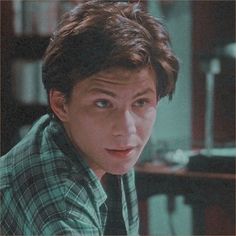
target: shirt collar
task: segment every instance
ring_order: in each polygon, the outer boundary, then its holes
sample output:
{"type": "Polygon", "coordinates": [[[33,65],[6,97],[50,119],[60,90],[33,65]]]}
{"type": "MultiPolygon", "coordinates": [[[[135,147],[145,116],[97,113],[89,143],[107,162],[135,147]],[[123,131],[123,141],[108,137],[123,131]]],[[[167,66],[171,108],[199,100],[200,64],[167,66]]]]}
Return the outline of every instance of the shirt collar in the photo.
{"type": "Polygon", "coordinates": [[[73,161],[73,165],[76,165],[76,171],[77,169],[79,175],[83,177],[84,181],[88,184],[88,186],[92,192],[99,207],[105,202],[107,198],[107,194],[106,194],[102,185],[100,181],[93,171],[79,153],[76,149],[75,147],[68,136],[62,123],[55,118],[51,117],[48,118],[51,119],[48,129],[49,132],[47,132],[51,137],[49,138],[50,142],[54,142],[55,143],[58,150],[56,151],[60,150],[65,158],[69,158],[72,163],[73,161]]]}

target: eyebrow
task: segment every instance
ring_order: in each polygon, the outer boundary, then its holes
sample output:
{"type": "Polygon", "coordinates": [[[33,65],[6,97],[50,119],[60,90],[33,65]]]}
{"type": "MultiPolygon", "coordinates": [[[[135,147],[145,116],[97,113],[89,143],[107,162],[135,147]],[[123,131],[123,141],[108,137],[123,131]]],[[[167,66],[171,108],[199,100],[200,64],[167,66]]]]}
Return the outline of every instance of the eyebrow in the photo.
{"type": "Polygon", "coordinates": [[[118,96],[114,93],[105,89],[99,88],[93,88],[89,90],[89,93],[102,93],[113,97],[117,97],[118,96]]]}
{"type": "Polygon", "coordinates": [[[143,95],[150,93],[152,93],[156,95],[156,93],[153,89],[149,88],[148,88],[143,91],[139,92],[136,94],[135,94],[134,98],[136,98],[143,95]]]}
{"type": "MultiPolygon", "coordinates": [[[[118,96],[114,93],[105,89],[99,88],[93,88],[88,91],[91,93],[102,93],[110,96],[115,98],[116,97],[118,96]]],[[[133,96],[134,100],[136,98],[144,95],[150,93],[156,94],[156,93],[153,89],[149,88],[148,88],[143,91],[137,93],[133,96]]]]}

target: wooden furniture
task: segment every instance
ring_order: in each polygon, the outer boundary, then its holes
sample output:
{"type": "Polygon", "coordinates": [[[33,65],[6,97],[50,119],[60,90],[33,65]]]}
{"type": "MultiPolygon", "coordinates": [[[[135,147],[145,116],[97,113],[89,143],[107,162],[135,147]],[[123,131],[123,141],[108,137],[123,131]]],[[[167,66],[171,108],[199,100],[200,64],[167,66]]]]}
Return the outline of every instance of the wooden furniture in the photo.
{"type": "Polygon", "coordinates": [[[192,143],[194,148],[200,148],[204,147],[204,128],[206,93],[205,88],[206,78],[201,68],[201,64],[203,60],[216,57],[220,57],[221,69],[220,73],[216,76],[215,81],[214,116],[214,141],[217,146],[222,146],[228,143],[235,143],[235,63],[235,59],[221,54],[216,51],[223,48],[230,43],[235,42],[235,1],[192,1],[192,85],[192,143]]]}
{"type": "Polygon", "coordinates": [[[165,194],[172,197],[177,196],[183,196],[185,199],[185,203],[191,206],[193,214],[193,235],[235,235],[235,182],[236,178],[235,174],[216,173],[192,172],[184,168],[177,168],[164,165],[160,165],[149,163],[136,166],[136,181],[138,197],[141,208],[140,212],[141,216],[141,234],[148,235],[147,222],[146,202],[149,197],[160,194],[165,194]]]}

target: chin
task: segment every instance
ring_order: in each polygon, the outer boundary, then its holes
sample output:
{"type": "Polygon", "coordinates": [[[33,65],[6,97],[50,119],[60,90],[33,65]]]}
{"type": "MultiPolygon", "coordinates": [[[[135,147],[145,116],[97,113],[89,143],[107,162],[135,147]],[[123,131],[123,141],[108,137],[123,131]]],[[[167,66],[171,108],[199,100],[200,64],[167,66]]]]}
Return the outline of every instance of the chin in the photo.
{"type": "Polygon", "coordinates": [[[116,170],[117,171],[113,171],[109,174],[116,175],[123,175],[127,173],[128,173],[131,168],[127,170],[118,171],[116,170]]]}
{"type": "Polygon", "coordinates": [[[112,169],[107,171],[109,173],[115,175],[123,175],[127,173],[134,167],[135,163],[133,164],[131,164],[119,167],[116,167],[112,169]]]}

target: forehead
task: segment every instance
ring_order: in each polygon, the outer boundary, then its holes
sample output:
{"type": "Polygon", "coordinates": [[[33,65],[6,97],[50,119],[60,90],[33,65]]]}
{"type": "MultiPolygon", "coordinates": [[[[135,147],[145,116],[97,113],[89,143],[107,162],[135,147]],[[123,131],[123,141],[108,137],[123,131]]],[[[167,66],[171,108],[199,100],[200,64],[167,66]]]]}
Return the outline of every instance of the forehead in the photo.
{"type": "Polygon", "coordinates": [[[140,88],[140,89],[148,87],[156,87],[156,82],[157,78],[155,72],[151,66],[147,66],[139,69],[133,69],[131,70],[123,68],[111,68],[107,70],[97,73],[83,80],[78,82],[75,86],[75,90],[77,87],[79,90],[83,90],[85,92],[91,89],[91,88],[102,87],[107,87],[113,89],[120,89],[122,90],[126,88],[131,88],[136,89],[140,88]]]}

